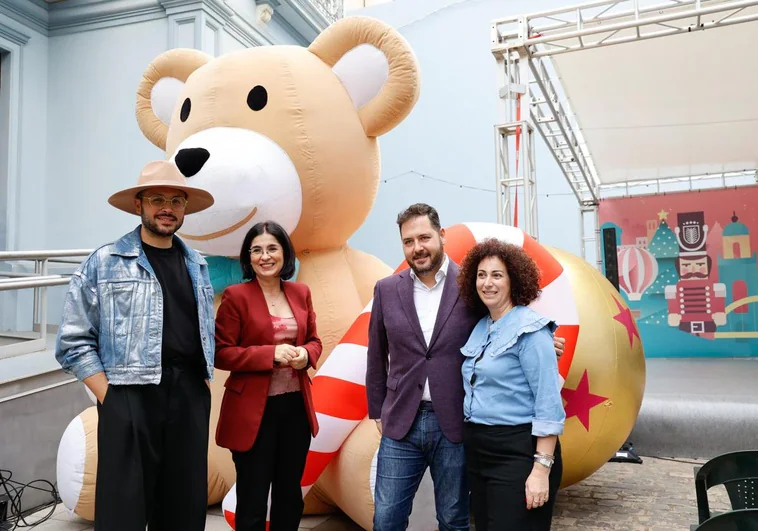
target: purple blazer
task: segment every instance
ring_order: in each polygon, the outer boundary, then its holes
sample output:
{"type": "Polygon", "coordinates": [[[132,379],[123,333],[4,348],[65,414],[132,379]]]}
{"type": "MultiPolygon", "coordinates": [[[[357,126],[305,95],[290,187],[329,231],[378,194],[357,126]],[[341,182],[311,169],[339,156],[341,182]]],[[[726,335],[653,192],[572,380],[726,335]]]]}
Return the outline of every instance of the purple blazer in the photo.
{"type": "Polygon", "coordinates": [[[461,368],[464,358],[459,349],[464,346],[480,317],[470,310],[460,298],[456,278],[460,268],[450,260],[433,334],[427,348],[417,315],[413,297],[413,282],[409,269],[381,280],[375,286],[369,329],[369,334],[366,384],[369,418],[382,420],[382,434],[397,441],[405,437],[412,425],[420,405],[424,384],[428,376],[433,407],[439,424],[446,438],[455,443],[462,442],[464,393],[461,368]],[[388,373],[388,359],[391,354],[391,363],[388,373]]]}

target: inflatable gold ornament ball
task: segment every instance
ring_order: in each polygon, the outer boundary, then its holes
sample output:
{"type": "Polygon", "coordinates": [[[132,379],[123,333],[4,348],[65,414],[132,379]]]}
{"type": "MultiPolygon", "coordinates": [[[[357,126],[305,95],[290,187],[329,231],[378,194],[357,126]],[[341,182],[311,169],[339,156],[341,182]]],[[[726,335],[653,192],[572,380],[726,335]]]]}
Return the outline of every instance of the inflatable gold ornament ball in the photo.
{"type": "Polygon", "coordinates": [[[604,465],[626,441],[635,423],[641,406],[645,385],[646,372],[643,348],[636,324],[626,303],[610,282],[588,262],[568,252],[548,247],[550,252],[568,272],[581,326],[574,356],[562,392],[567,419],[561,441],[564,464],[562,487],[574,484],[588,477],[604,465]]]}

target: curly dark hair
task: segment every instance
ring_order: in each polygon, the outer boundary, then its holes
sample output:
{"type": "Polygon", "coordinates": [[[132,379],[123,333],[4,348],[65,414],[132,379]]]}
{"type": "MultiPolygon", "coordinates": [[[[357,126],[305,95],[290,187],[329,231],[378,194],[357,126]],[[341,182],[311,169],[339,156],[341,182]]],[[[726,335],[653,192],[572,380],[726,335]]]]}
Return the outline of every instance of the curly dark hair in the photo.
{"type": "Polygon", "coordinates": [[[460,295],[467,304],[473,309],[483,312],[487,310],[477,291],[476,285],[478,268],[483,259],[490,257],[497,257],[504,263],[510,280],[511,298],[513,306],[527,306],[539,297],[541,291],[539,284],[541,273],[533,259],[520,247],[494,239],[488,239],[476,245],[468,252],[463,261],[457,278],[460,295]]]}

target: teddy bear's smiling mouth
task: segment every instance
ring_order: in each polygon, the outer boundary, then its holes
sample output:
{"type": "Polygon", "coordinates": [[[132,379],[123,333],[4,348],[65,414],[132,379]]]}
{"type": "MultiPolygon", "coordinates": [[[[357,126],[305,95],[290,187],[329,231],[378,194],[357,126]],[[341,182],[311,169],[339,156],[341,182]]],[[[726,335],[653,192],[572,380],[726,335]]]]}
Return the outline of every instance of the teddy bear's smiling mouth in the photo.
{"type": "Polygon", "coordinates": [[[184,233],[180,233],[182,237],[188,240],[199,241],[206,241],[218,238],[224,236],[233,232],[244,226],[247,223],[257,214],[258,210],[256,206],[245,218],[231,226],[215,232],[203,235],[192,235],[184,233]]]}

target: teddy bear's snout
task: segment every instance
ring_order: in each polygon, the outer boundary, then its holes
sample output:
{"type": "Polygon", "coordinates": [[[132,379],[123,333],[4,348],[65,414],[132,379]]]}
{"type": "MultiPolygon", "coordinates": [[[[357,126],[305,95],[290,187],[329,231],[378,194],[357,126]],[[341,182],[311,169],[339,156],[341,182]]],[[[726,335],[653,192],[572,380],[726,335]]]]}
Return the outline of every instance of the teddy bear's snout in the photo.
{"type": "Polygon", "coordinates": [[[183,175],[188,178],[194,176],[199,172],[210,157],[210,152],[203,148],[186,148],[178,151],[175,157],[175,163],[183,175]]]}

